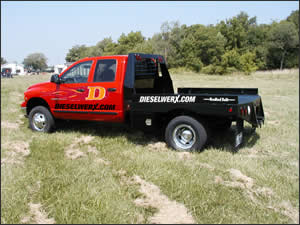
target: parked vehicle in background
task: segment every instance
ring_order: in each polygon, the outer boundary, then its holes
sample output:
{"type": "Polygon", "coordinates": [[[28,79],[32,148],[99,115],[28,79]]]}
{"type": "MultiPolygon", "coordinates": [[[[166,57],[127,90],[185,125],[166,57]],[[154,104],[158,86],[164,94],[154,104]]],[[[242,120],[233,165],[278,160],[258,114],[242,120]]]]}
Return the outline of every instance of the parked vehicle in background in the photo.
{"type": "Polygon", "coordinates": [[[41,72],[54,73],[54,67],[48,67],[46,68],[41,72]]]}
{"type": "Polygon", "coordinates": [[[13,76],[10,68],[3,68],[1,72],[1,77],[6,78],[13,78],[13,76]]]}
{"type": "Polygon", "coordinates": [[[244,121],[250,123],[254,129],[264,123],[264,114],[262,101],[257,88],[178,88],[177,93],[174,92],[172,81],[164,59],[161,55],[132,53],[128,55],[95,57],[85,58],[74,63],[60,74],[52,75],[50,82],[31,85],[24,94],[24,101],[21,106],[29,120],[30,127],[35,131],[44,132],[50,132],[55,126],[55,119],[103,121],[110,122],[125,123],[134,128],[150,131],[164,130],[165,140],[169,146],[177,150],[188,151],[202,149],[213,129],[227,129],[231,127],[232,121],[236,122],[235,142],[234,147],[238,147],[242,144],[244,121]]]}

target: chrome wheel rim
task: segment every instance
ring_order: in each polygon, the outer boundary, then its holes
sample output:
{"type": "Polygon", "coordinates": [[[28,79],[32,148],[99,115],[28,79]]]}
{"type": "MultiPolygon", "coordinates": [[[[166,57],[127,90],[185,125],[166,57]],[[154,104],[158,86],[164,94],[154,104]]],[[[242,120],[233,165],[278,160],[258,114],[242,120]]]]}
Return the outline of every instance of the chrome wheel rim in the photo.
{"type": "Polygon", "coordinates": [[[43,131],[45,128],[47,124],[46,116],[44,114],[40,113],[35,113],[33,117],[33,124],[34,128],[38,131],[43,131]]]}
{"type": "Polygon", "coordinates": [[[174,129],[173,134],[173,139],[176,145],[180,148],[185,150],[191,148],[194,144],[196,141],[196,136],[195,131],[190,125],[184,124],[180,124],[174,129]]]}

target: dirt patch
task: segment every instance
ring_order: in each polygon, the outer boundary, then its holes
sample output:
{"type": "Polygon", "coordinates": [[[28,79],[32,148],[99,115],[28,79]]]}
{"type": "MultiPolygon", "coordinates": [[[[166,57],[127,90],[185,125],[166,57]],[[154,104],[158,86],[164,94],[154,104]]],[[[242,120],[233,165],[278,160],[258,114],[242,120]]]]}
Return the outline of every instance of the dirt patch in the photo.
{"type": "MultiPolygon", "coordinates": [[[[73,160],[78,158],[86,156],[86,153],[78,149],[78,145],[83,144],[87,144],[94,139],[94,138],[95,137],[87,135],[89,136],[81,136],[80,138],[76,139],[74,143],[68,146],[65,150],[65,156],[68,158],[73,160]]],[[[88,146],[88,152],[92,152],[95,154],[96,154],[95,152],[99,153],[95,147],[88,146]]]]}
{"type": "Polygon", "coordinates": [[[215,177],[215,183],[221,184],[230,187],[243,189],[246,196],[251,199],[254,203],[259,204],[260,204],[256,196],[262,195],[269,198],[274,195],[274,194],[272,189],[267,187],[258,187],[253,184],[255,184],[254,179],[243,174],[239,170],[230,168],[232,169],[226,170],[230,173],[231,181],[224,181],[222,177],[218,176],[215,177]]]}
{"type": "Polygon", "coordinates": [[[82,136],[74,142],[78,143],[76,144],[81,144],[82,143],[86,144],[92,141],[94,138],[94,137],[89,135],[87,136],[82,136]]]}
{"type": "Polygon", "coordinates": [[[101,158],[97,158],[96,157],[95,162],[98,163],[106,165],[110,165],[110,162],[101,158]]]}
{"type": "Polygon", "coordinates": [[[123,169],[122,169],[118,171],[117,170],[117,174],[120,176],[125,176],[127,173],[128,172],[123,169]]]}
{"type": "Polygon", "coordinates": [[[73,160],[81,157],[86,156],[86,154],[78,149],[69,149],[65,151],[65,156],[68,158],[73,160]]]}
{"type": "Polygon", "coordinates": [[[9,149],[7,150],[9,151],[5,152],[6,157],[1,159],[1,164],[23,164],[24,158],[30,154],[29,143],[23,141],[19,141],[19,142],[10,143],[6,143],[2,146],[9,149]]]}
{"type": "Polygon", "coordinates": [[[219,176],[215,176],[215,183],[220,184],[222,184],[224,182],[223,178],[219,176]]]}
{"type": "Polygon", "coordinates": [[[42,205],[39,203],[33,204],[35,203],[29,203],[30,215],[28,216],[26,216],[21,219],[21,223],[41,224],[54,224],[55,222],[54,218],[48,218],[48,216],[46,212],[42,209],[42,205]]]}
{"type": "Polygon", "coordinates": [[[188,211],[183,204],[173,201],[169,200],[167,196],[163,195],[160,190],[157,186],[151,183],[145,181],[138,176],[134,176],[134,181],[140,185],[140,192],[145,195],[145,198],[139,198],[135,200],[135,204],[139,206],[146,207],[150,206],[158,209],[158,212],[153,215],[149,220],[150,223],[159,224],[181,224],[185,223],[191,224],[195,222],[192,216],[188,211]]]}
{"type": "Polygon", "coordinates": [[[17,159],[11,158],[2,158],[1,161],[1,166],[5,164],[15,164],[22,165],[23,163],[23,162],[17,159]]]}
{"type": "Polygon", "coordinates": [[[3,128],[14,129],[18,129],[19,128],[19,124],[17,123],[13,123],[5,121],[1,121],[1,127],[3,128]]]}
{"type": "Polygon", "coordinates": [[[17,153],[21,154],[23,156],[28,156],[30,153],[29,147],[29,143],[22,141],[18,142],[12,143],[10,148],[14,150],[17,153]]]}
{"type": "Polygon", "coordinates": [[[179,158],[179,159],[184,160],[189,160],[193,158],[193,155],[189,152],[178,152],[177,155],[179,158]]]}
{"type": "Polygon", "coordinates": [[[232,179],[235,181],[239,181],[243,183],[244,183],[247,188],[252,188],[253,184],[254,184],[254,180],[251,178],[241,173],[242,172],[236,169],[232,169],[232,167],[229,171],[232,179]]]}
{"type": "MultiPolygon", "coordinates": [[[[74,143],[68,146],[65,150],[65,155],[68,159],[75,160],[82,157],[86,157],[89,154],[99,155],[99,152],[96,147],[88,145],[87,144],[89,143],[95,138],[92,136],[81,136],[80,138],[76,139],[74,143]],[[81,149],[80,148],[81,143],[83,148],[81,149]],[[87,145],[87,148],[88,149],[84,148],[87,145]]],[[[105,166],[110,165],[110,162],[102,158],[98,157],[94,159],[95,164],[96,163],[107,165],[105,166]]]]}
{"type": "Polygon", "coordinates": [[[269,206],[268,208],[272,209],[276,212],[279,212],[286,216],[290,218],[294,223],[299,224],[299,211],[298,209],[293,207],[289,201],[283,201],[282,203],[277,206],[269,206]]]}
{"type": "Polygon", "coordinates": [[[30,216],[27,216],[23,217],[20,221],[20,223],[29,224],[31,219],[31,217],[30,216]]]}
{"type": "Polygon", "coordinates": [[[273,196],[274,194],[273,190],[271,188],[265,187],[260,187],[256,189],[255,192],[255,193],[259,195],[263,195],[268,197],[269,196],[273,196]]]}
{"type": "Polygon", "coordinates": [[[165,142],[153,142],[149,143],[146,147],[147,147],[154,151],[163,152],[168,151],[168,150],[167,146],[165,142]]]}
{"type": "Polygon", "coordinates": [[[299,210],[293,207],[289,201],[285,201],[281,203],[280,206],[283,210],[282,213],[292,219],[294,223],[299,224],[299,210]]]}
{"type": "Polygon", "coordinates": [[[120,177],[120,181],[121,185],[134,185],[135,183],[133,179],[130,179],[126,176],[127,172],[126,170],[122,169],[118,171],[115,171],[115,174],[120,177]]]}
{"type": "MultiPolygon", "coordinates": [[[[229,171],[232,179],[234,180],[232,181],[224,181],[221,176],[216,176],[215,179],[215,183],[218,183],[227,186],[233,187],[240,188],[244,190],[244,194],[253,202],[263,208],[265,208],[265,205],[256,197],[258,196],[262,196],[266,197],[270,199],[270,202],[274,202],[274,197],[276,197],[272,189],[267,187],[258,187],[254,185],[254,180],[251,178],[243,174],[238,170],[234,169],[230,169],[229,171]]],[[[289,201],[285,201],[280,204],[272,207],[272,203],[267,207],[288,217],[295,223],[299,224],[299,211],[298,209],[293,207],[289,201]]]]}

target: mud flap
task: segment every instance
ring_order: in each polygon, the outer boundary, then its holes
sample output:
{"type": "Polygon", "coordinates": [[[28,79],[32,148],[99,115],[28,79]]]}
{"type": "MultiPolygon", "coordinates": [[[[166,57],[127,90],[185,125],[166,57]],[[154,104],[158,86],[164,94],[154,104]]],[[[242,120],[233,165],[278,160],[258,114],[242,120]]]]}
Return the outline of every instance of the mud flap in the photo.
{"type": "Polygon", "coordinates": [[[234,149],[237,150],[241,147],[241,146],[243,143],[243,136],[244,124],[244,120],[240,119],[237,119],[236,124],[236,128],[235,135],[234,140],[235,138],[234,149]]]}

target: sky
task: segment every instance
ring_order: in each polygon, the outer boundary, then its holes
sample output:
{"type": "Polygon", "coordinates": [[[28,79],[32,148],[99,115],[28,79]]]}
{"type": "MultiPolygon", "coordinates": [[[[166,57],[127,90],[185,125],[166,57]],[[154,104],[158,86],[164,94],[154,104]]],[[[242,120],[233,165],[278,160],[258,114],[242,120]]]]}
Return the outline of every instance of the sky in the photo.
{"type": "Polygon", "coordinates": [[[78,44],[89,46],[93,45],[107,37],[111,37],[115,42],[122,33],[127,34],[132,31],[141,31],[143,36],[147,38],[160,31],[161,24],[166,21],[179,21],[181,25],[204,24],[202,25],[215,24],[237,15],[242,11],[246,12],[250,17],[256,16],[258,24],[269,24],[273,21],[279,21],[286,18],[293,11],[299,9],[299,1],[293,1],[194,1],[158,1],[148,2],[144,1],[122,2],[116,2],[110,1],[106,2],[94,1],[89,2],[77,1],[57,1],[41,2],[31,1],[9,2],[1,1],[1,57],[3,57],[9,62],[13,62],[22,63],[25,57],[32,53],[41,52],[48,58],[48,65],[62,64],[65,63],[65,57],[69,49],[78,44]]]}

